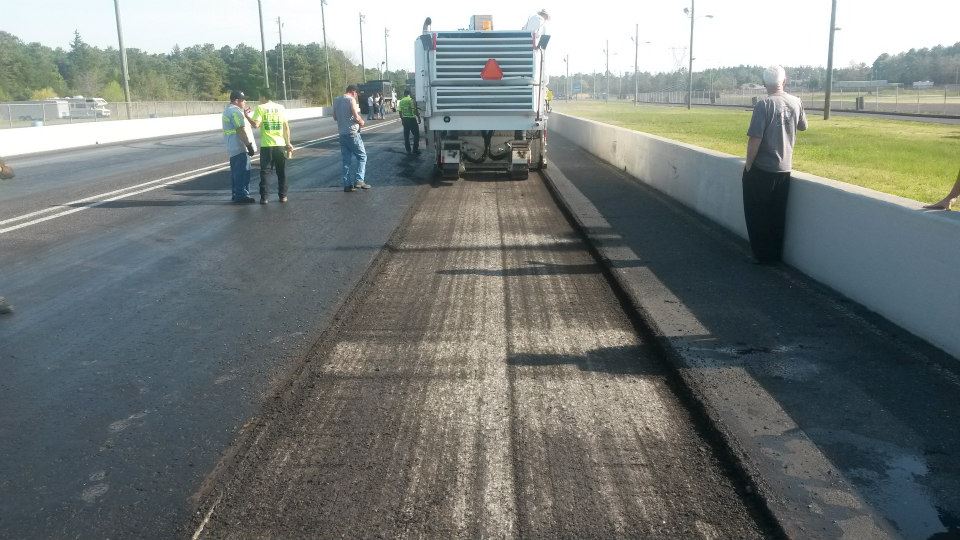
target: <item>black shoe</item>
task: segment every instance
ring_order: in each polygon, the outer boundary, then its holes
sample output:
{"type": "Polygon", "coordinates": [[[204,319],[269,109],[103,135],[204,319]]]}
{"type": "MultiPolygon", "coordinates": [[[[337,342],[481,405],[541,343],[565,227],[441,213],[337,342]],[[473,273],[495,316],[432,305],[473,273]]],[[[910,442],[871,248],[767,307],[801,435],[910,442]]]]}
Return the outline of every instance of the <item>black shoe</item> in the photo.
{"type": "Polygon", "coordinates": [[[344,187],[343,190],[345,192],[352,192],[356,191],[356,188],[352,186],[348,186],[350,187],[344,187]]]}
{"type": "Polygon", "coordinates": [[[234,199],[232,202],[236,204],[246,204],[255,203],[256,199],[252,197],[247,196],[239,199],[234,199]]]}
{"type": "Polygon", "coordinates": [[[288,200],[287,196],[280,196],[279,198],[279,202],[282,203],[286,203],[288,200]]]}
{"type": "Polygon", "coordinates": [[[259,202],[261,205],[265,205],[268,204],[268,200],[267,200],[266,196],[261,196],[259,202]]]}

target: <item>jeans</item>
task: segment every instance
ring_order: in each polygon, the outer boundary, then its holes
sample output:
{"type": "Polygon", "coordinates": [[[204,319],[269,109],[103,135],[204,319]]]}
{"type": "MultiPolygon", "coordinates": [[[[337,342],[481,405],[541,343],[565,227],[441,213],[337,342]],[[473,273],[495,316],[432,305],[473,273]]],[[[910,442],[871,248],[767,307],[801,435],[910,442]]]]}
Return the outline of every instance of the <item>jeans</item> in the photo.
{"type": "Polygon", "coordinates": [[[281,198],[286,196],[288,186],[285,172],[286,156],[286,148],[278,146],[269,146],[260,148],[260,180],[259,189],[261,198],[266,198],[268,193],[267,182],[268,171],[272,165],[275,168],[278,181],[278,194],[281,198]]]}
{"type": "Polygon", "coordinates": [[[230,157],[230,168],[232,191],[232,201],[238,201],[249,196],[249,184],[251,176],[250,165],[250,158],[247,154],[242,152],[230,157]]]}
{"type": "Polygon", "coordinates": [[[407,153],[411,152],[410,137],[412,133],[413,139],[413,148],[418,154],[420,151],[420,138],[419,125],[415,117],[405,117],[401,119],[403,127],[403,132],[405,148],[407,153]]]}
{"type": "Polygon", "coordinates": [[[339,139],[341,150],[343,169],[342,182],[343,188],[351,187],[360,182],[364,181],[367,157],[364,145],[359,133],[353,133],[351,134],[340,134],[339,139]],[[352,163],[355,159],[357,163],[356,168],[355,175],[351,175],[352,163]]]}

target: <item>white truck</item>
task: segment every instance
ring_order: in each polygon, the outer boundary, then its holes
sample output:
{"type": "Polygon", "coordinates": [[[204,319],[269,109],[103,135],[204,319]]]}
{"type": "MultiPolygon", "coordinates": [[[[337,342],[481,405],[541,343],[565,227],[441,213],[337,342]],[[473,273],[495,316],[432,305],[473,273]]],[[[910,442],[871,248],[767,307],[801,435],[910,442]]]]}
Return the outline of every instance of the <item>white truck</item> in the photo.
{"type": "Polygon", "coordinates": [[[415,96],[423,119],[428,145],[432,144],[436,153],[436,165],[443,178],[456,179],[465,171],[502,171],[517,179],[527,178],[530,169],[539,170],[545,166],[547,121],[545,107],[548,78],[545,72],[545,49],[550,36],[521,31],[494,31],[490,16],[473,16],[468,30],[433,32],[429,18],[424,22],[422,35],[415,41],[415,96]]]}
{"type": "Polygon", "coordinates": [[[37,101],[16,102],[9,104],[11,116],[22,121],[30,121],[39,122],[69,118],[70,114],[70,110],[67,101],[62,99],[47,99],[49,100],[37,101]]]}
{"type": "Polygon", "coordinates": [[[107,118],[111,116],[111,110],[108,108],[106,100],[102,98],[85,98],[82,96],[76,96],[65,99],[69,105],[70,113],[71,118],[107,118]]]}

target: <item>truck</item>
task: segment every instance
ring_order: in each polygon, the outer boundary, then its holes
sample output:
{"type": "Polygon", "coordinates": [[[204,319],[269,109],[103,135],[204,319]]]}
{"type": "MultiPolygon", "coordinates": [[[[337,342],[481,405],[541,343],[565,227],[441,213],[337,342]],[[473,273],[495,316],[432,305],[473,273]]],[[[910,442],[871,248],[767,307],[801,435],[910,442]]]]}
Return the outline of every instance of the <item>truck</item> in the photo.
{"type": "Polygon", "coordinates": [[[547,124],[545,101],[548,80],[545,57],[549,36],[520,30],[493,30],[493,19],[487,15],[474,15],[467,30],[432,31],[430,17],[425,20],[421,34],[415,41],[415,83],[413,93],[422,117],[428,146],[433,145],[438,175],[446,179],[457,179],[464,173],[474,171],[500,171],[515,179],[527,179],[530,170],[539,170],[546,166],[547,124]]]}
{"type": "Polygon", "coordinates": [[[111,116],[111,110],[108,108],[106,100],[102,98],[86,98],[82,96],[76,96],[65,99],[69,105],[70,113],[71,118],[106,118],[111,116]]]}
{"type": "Polygon", "coordinates": [[[60,99],[46,99],[48,100],[35,101],[17,102],[9,104],[11,116],[22,121],[33,122],[40,122],[58,119],[65,119],[70,117],[70,111],[67,101],[60,99]]]}
{"type": "Polygon", "coordinates": [[[358,97],[361,113],[368,114],[367,98],[379,92],[383,98],[385,109],[395,110],[395,103],[392,102],[393,88],[392,82],[388,80],[372,80],[358,85],[359,95],[358,97]]]}

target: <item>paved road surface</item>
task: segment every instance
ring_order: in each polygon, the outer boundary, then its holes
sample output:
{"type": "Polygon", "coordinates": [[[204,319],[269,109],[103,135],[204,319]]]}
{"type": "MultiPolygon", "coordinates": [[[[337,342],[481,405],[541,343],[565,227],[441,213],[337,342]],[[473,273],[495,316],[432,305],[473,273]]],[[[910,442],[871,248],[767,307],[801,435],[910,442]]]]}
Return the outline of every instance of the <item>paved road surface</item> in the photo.
{"type": "Polygon", "coordinates": [[[236,448],[206,487],[193,529],[208,537],[398,537],[594,537],[751,538],[769,533],[739,496],[738,487],[673,392],[663,364],[635,332],[599,268],[553,202],[540,177],[524,181],[493,181],[488,177],[434,185],[423,198],[315,352],[307,356],[301,371],[263,416],[247,427],[236,448]]]}
{"type": "MultiPolygon", "coordinates": [[[[391,233],[428,176],[429,163],[402,155],[397,123],[365,134],[372,160],[367,175],[375,189],[346,195],[339,188],[339,151],[336,141],[323,142],[299,151],[290,166],[291,202],[282,206],[275,200],[267,207],[229,205],[228,172],[216,172],[0,234],[0,294],[15,304],[16,312],[0,321],[0,537],[170,537],[190,516],[189,498],[247,419],[259,410],[272,385],[308,350],[391,233]]],[[[0,231],[64,212],[42,212],[46,208],[225,162],[220,135],[213,133],[14,159],[19,177],[0,184],[0,231]],[[39,211],[39,215],[22,220],[16,217],[39,211]]],[[[293,132],[297,143],[336,133],[331,120],[295,122],[293,132]]],[[[90,203],[67,205],[75,211],[90,203]]]]}

